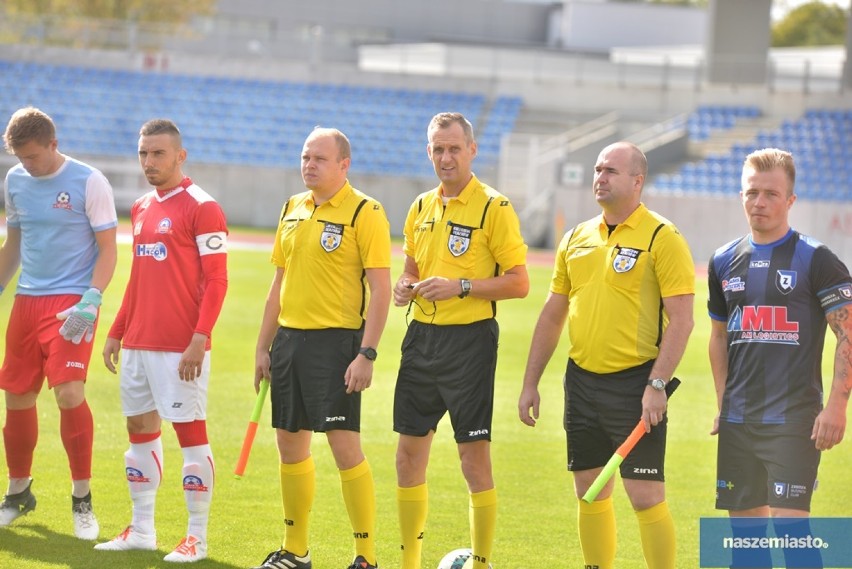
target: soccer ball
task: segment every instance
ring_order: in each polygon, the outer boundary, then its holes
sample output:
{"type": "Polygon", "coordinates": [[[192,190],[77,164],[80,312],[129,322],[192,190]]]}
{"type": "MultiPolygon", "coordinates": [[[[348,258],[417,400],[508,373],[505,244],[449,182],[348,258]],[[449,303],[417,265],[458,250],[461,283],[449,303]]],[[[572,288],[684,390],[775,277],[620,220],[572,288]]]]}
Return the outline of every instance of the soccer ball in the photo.
{"type": "MultiPolygon", "coordinates": [[[[460,548],[447,553],[440,561],[437,569],[466,569],[473,566],[472,560],[470,558],[472,554],[472,550],[469,548],[460,548]]],[[[488,569],[492,569],[491,563],[488,569]]]]}

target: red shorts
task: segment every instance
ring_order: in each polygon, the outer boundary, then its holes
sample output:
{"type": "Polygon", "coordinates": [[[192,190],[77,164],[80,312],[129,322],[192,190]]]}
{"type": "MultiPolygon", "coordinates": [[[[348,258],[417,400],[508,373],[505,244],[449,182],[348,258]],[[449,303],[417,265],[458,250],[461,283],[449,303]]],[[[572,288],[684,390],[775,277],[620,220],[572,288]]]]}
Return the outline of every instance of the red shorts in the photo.
{"type": "Polygon", "coordinates": [[[30,392],[39,392],[46,376],[49,388],[72,381],[86,380],[93,344],[84,341],[76,345],[62,338],[58,333],[62,323],[55,315],[80,301],[80,294],[41,296],[16,295],[6,331],[6,352],[0,375],[0,389],[20,395],[30,392]]]}

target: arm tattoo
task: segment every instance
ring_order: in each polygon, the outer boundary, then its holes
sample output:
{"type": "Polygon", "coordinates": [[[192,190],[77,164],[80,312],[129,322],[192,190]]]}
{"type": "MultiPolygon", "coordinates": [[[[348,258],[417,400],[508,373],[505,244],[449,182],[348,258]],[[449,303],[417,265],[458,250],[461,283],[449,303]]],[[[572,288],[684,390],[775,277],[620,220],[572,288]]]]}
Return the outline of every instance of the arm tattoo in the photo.
{"type": "Polygon", "coordinates": [[[836,336],[835,369],[835,375],[834,382],[842,384],[845,389],[843,390],[847,398],[852,390],[852,342],[850,342],[850,335],[852,335],[852,322],[850,322],[850,305],[846,305],[831,312],[827,315],[827,320],[830,327],[836,336]]]}

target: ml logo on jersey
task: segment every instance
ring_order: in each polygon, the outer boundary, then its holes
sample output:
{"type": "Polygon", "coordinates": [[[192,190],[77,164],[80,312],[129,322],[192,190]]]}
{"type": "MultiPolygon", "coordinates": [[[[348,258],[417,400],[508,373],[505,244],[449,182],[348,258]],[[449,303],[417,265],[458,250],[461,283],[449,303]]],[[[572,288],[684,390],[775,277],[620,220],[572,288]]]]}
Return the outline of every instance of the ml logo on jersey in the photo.
{"type": "Polygon", "coordinates": [[[796,271],[784,270],[779,269],[776,274],[775,284],[777,289],[783,294],[786,295],[793,291],[797,282],[797,275],[796,271]]]}
{"type": "Polygon", "coordinates": [[[625,273],[633,268],[640,253],[640,251],[636,249],[626,248],[619,248],[618,252],[613,261],[613,268],[616,273],[625,273]]]}
{"type": "Polygon", "coordinates": [[[161,241],[154,244],[136,244],[136,257],[151,257],[158,261],[164,261],[167,257],[167,248],[161,241]]]}
{"type": "Polygon", "coordinates": [[[157,227],[157,233],[163,234],[167,234],[171,233],[172,225],[172,221],[167,217],[160,220],[157,227]]]}
{"type": "Polygon", "coordinates": [[[749,268],[756,268],[754,269],[763,268],[767,268],[771,265],[769,260],[752,260],[749,265],[749,268]]]}
{"type": "Polygon", "coordinates": [[[59,193],[58,192],[55,203],[53,204],[53,208],[56,208],[69,210],[73,209],[70,202],[71,200],[70,193],[63,191],[59,193]]]}
{"type": "Polygon", "coordinates": [[[788,319],[788,311],[786,306],[759,306],[745,305],[734,310],[729,318],[727,328],[728,332],[739,332],[739,337],[733,340],[732,344],[751,342],[798,345],[799,335],[799,323],[788,319]]]}
{"type": "Polygon", "coordinates": [[[470,246],[472,228],[458,225],[450,224],[450,234],[448,240],[448,249],[454,257],[458,257],[467,252],[470,246]]]}
{"type": "Polygon", "coordinates": [[[185,491],[208,492],[208,487],[204,485],[202,480],[200,477],[193,475],[186,475],[183,480],[183,487],[185,491]]]}
{"type": "Polygon", "coordinates": [[[342,239],[343,225],[326,222],[320,238],[322,248],[327,252],[331,252],[335,250],[340,246],[342,239]]]}

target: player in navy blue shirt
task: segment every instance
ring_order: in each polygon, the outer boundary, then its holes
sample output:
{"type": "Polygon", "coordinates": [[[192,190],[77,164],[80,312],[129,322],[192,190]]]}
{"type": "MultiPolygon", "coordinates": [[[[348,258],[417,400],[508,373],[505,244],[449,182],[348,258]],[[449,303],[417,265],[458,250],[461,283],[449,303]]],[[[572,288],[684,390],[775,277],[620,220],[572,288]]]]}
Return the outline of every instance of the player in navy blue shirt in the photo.
{"type": "Polygon", "coordinates": [[[720,410],[711,434],[719,434],[716,509],[728,510],[731,517],[808,517],[821,451],[828,450],[842,440],[852,377],[850,355],[852,280],[845,265],[825,245],[790,228],[788,214],[794,202],[795,165],[791,153],[776,149],[763,149],[748,155],[743,166],[741,199],[751,232],[717,249],[711,260],[708,272],[709,293],[708,308],[712,322],[709,355],[720,410]],[[823,405],[821,362],[827,324],[837,337],[834,371],[827,402],[823,405]]]}

